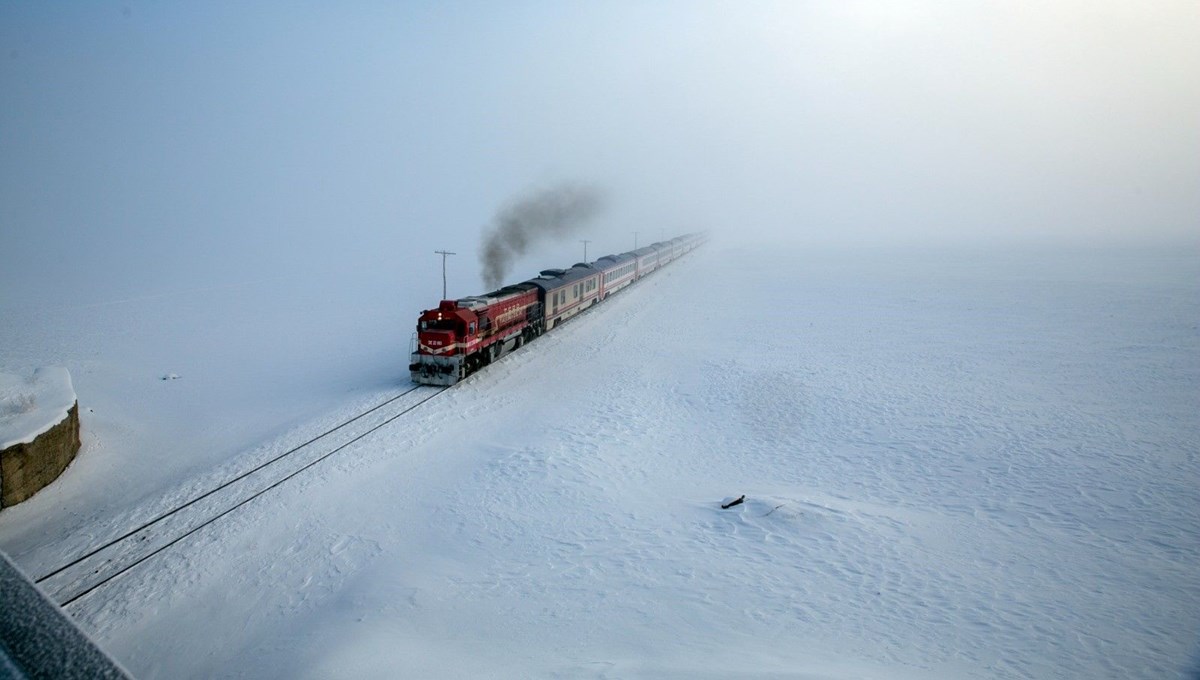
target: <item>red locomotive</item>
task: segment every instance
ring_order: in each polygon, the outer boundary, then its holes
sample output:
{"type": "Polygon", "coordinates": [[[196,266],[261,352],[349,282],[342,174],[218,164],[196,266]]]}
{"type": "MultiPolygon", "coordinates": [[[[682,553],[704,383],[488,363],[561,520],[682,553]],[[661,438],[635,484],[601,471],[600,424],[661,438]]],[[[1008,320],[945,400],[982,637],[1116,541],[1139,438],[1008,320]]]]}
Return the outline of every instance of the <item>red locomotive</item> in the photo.
{"type": "Polygon", "coordinates": [[[425,311],[418,320],[416,361],[410,366],[415,381],[427,384],[452,384],[478,368],[490,363],[502,354],[515,349],[542,332],[542,315],[536,287],[515,285],[482,296],[442,301],[437,309],[425,311]]]}
{"type": "Polygon", "coordinates": [[[432,385],[451,385],[589,307],[603,300],[702,244],[706,237],[701,234],[689,234],[628,253],[605,256],[592,263],[579,263],[567,270],[553,269],[543,271],[538,277],[479,296],[441,302],[437,309],[424,311],[419,318],[410,370],[413,382],[432,385]]]}

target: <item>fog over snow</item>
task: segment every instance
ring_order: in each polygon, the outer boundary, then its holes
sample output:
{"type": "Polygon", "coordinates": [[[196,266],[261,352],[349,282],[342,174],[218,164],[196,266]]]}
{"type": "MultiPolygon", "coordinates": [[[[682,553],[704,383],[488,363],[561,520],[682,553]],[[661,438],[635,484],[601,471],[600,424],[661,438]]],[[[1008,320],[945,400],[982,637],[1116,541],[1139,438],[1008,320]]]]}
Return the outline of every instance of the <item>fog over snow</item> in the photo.
{"type": "Polygon", "coordinates": [[[8,305],[36,297],[56,302],[100,301],[178,286],[287,273],[330,261],[429,266],[434,248],[466,253],[450,271],[460,292],[478,287],[480,235],[501,203],[533,187],[572,181],[603,186],[613,203],[593,237],[599,250],[628,249],[634,230],[705,228],[745,238],[857,243],[1196,240],[1200,177],[1200,10],[1192,2],[1063,2],[968,3],[540,3],[306,7],[266,3],[97,3],[76,7],[10,2],[0,9],[0,79],[6,103],[0,111],[0,225],[5,255],[0,291],[8,305]],[[44,257],[53,243],[68,257],[44,257]]]}
{"type": "Polygon", "coordinates": [[[714,237],[706,249],[450,391],[443,402],[368,437],[67,608],[86,630],[139,677],[1071,677],[1172,677],[1196,666],[1200,622],[1200,166],[1200,4],[1035,2],[360,3],[330,8],[279,3],[4,3],[0,20],[0,372],[19,384],[43,366],[66,367],[79,401],[85,447],[62,478],[27,502],[0,512],[0,549],[35,576],[405,389],[414,319],[441,297],[443,249],[451,298],[483,292],[485,239],[515,202],[568,186],[597,191],[604,205],[574,230],[513,257],[510,282],[587,258],[702,229],[714,237]],[[719,503],[743,493],[748,502],[725,512],[719,503]]]}

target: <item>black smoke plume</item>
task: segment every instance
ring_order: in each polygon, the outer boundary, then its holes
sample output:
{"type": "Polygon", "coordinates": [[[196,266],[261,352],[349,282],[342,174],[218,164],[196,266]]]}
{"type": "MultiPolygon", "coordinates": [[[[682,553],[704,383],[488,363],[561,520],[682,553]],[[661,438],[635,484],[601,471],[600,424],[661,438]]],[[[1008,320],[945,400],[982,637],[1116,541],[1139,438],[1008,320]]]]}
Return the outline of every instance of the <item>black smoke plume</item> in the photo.
{"type": "Polygon", "coordinates": [[[514,260],[525,253],[537,243],[571,235],[603,208],[604,200],[595,188],[569,184],[535,192],[522,197],[501,209],[496,215],[491,229],[485,230],[480,257],[484,283],[490,289],[501,285],[514,260]]]}

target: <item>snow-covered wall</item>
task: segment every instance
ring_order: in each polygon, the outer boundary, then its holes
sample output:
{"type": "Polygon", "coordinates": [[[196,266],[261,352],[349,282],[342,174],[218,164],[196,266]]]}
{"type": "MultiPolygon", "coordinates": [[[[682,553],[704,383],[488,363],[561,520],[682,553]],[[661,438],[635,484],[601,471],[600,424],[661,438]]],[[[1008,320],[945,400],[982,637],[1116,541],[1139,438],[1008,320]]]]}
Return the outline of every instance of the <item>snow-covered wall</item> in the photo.
{"type": "Polygon", "coordinates": [[[80,433],[77,400],[69,373],[64,367],[38,368],[30,378],[0,373],[0,508],[23,501],[56,479],[74,458],[80,447],[80,433]]]}

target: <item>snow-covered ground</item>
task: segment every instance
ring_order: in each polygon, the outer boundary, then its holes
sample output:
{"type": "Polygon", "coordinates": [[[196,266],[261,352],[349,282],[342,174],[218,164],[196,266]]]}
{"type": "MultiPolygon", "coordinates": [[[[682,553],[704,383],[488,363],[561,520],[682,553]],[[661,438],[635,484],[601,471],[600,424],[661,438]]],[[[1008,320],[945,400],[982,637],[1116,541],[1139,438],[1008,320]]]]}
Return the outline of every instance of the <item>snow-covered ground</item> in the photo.
{"type": "MultiPolygon", "coordinates": [[[[68,608],[101,645],[139,677],[440,677],[1163,678],[1182,673],[1200,650],[1200,255],[1192,250],[866,251],[736,247],[715,243],[222,519],[68,608]],[[747,502],[724,511],[719,503],[744,494],[747,502]]],[[[63,477],[33,499],[0,513],[0,547],[35,576],[179,501],[404,389],[408,340],[417,311],[433,303],[380,271],[333,278],[253,281],[72,307],[10,306],[0,318],[0,373],[48,363],[70,367],[80,399],[85,447],[63,477]]]]}
{"type": "Polygon", "coordinates": [[[61,367],[39,367],[27,375],[0,374],[0,450],[17,444],[33,442],[36,438],[64,420],[75,403],[76,398],[68,371],[61,367]]]}

